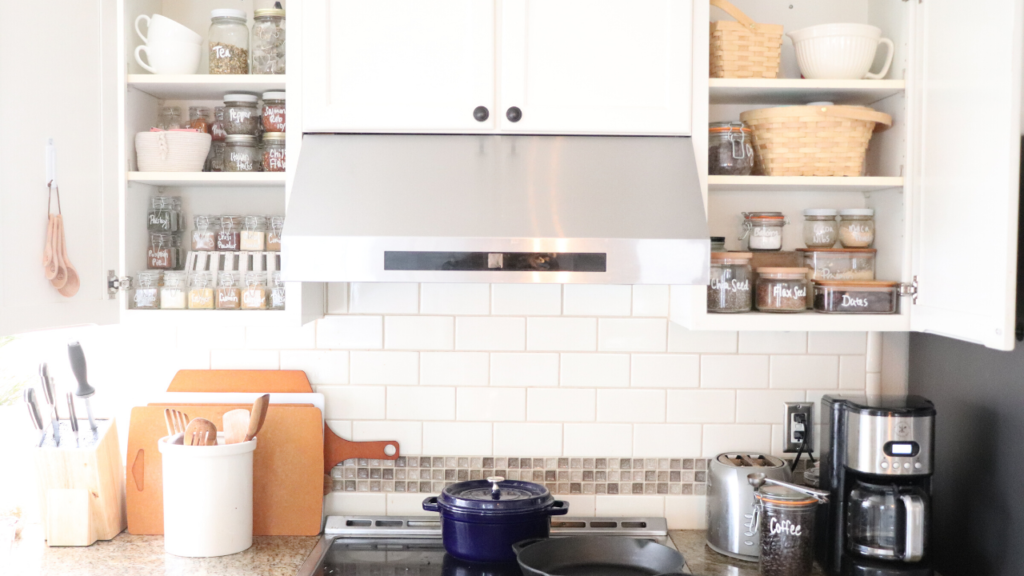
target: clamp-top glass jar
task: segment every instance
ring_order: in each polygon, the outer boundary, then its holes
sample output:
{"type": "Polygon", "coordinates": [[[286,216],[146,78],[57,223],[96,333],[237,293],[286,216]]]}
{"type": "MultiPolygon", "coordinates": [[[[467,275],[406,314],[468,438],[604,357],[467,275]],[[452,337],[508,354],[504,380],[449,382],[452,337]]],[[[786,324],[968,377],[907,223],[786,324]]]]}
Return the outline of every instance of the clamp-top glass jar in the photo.
{"type": "Polygon", "coordinates": [[[805,576],[810,575],[813,563],[816,511],[819,499],[785,487],[764,485],[755,492],[755,510],[752,524],[760,534],[759,573],[763,576],[805,576]]]}
{"type": "Polygon", "coordinates": [[[282,172],[286,171],[286,137],[285,133],[268,132],[263,135],[263,145],[262,162],[263,170],[269,172],[282,172]]]}
{"type": "Polygon", "coordinates": [[[716,122],[709,125],[708,153],[708,169],[710,175],[750,175],[754,167],[754,149],[751,129],[742,122],[716,122]]]}
{"type": "Polygon", "coordinates": [[[138,273],[136,277],[136,282],[130,302],[130,307],[134,309],[160,309],[160,299],[159,294],[162,272],[159,270],[145,270],[138,273]]]}
{"type": "Polygon", "coordinates": [[[277,8],[255,10],[251,45],[252,59],[251,74],[286,74],[285,58],[286,54],[285,37],[285,10],[277,8]]]}
{"type": "Polygon", "coordinates": [[[744,220],[744,234],[738,239],[743,240],[748,238],[748,250],[753,251],[777,251],[782,249],[782,237],[783,227],[788,223],[781,212],[743,212],[744,220]]]}
{"type": "Polygon", "coordinates": [[[247,25],[247,15],[245,11],[234,9],[216,9],[211,12],[211,24],[208,34],[209,74],[249,74],[249,31],[247,25]]]}

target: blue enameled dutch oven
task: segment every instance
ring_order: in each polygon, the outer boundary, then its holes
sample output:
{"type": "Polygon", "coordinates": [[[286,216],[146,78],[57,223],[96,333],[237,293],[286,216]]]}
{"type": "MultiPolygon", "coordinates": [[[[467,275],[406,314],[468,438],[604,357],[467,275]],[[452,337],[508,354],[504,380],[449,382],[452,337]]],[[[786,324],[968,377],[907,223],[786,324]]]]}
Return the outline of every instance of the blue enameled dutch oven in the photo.
{"type": "Polygon", "coordinates": [[[567,502],[555,500],[545,486],[523,481],[508,481],[501,477],[490,477],[485,480],[475,480],[457,483],[446,487],[440,495],[426,498],[423,503],[423,510],[440,513],[441,519],[443,544],[448,553],[460,559],[476,562],[508,562],[517,559],[512,544],[531,538],[547,538],[550,533],[550,516],[567,514],[568,506],[567,502]]]}

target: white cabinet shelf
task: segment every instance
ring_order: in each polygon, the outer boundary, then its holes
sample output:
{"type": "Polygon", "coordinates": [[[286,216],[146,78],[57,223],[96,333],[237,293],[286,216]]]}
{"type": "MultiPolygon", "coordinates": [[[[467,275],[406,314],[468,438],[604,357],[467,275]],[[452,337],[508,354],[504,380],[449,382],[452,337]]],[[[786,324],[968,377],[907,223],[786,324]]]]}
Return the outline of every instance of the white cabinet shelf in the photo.
{"type": "Polygon", "coordinates": [[[212,75],[206,74],[176,75],[127,74],[127,83],[129,88],[138,90],[160,99],[177,100],[221,100],[225,93],[236,91],[258,93],[269,91],[284,91],[286,86],[286,75],[212,75]]]}
{"type": "Polygon", "coordinates": [[[808,176],[786,177],[758,176],[728,176],[712,175],[707,178],[709,192],[720,191],[745,191],[776,192],[797,191],[801,192],[814,191],[872,191],[902,188],[905,180],[901,177],[816,177],[808,176]]]}
{"type": "Polygon", "coordinates": [[[711,104],[762,104],[766,105],[803,104],[819,101],[830,101],[837,104],[868,105],[905,91],[905,80],[833,80],[710,78],[709,83],[709,100],[711,104]]]}
{"type": "Polygon", "coordinates": [[[127,179],[129,183],[139,183],[160,186],[226,187],[284,187],[286,180],[286,172],[262,172],[240,173],[214,172],[136,172],[127,172],[127,179]]]}

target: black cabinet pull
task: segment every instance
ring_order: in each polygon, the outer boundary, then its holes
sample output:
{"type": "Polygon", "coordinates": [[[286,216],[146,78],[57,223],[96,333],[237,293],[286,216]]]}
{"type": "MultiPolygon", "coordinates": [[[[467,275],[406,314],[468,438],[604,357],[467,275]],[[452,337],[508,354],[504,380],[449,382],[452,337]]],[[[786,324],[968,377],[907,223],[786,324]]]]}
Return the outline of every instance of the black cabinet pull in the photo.
{"type": "Polygon", "coordinates": [[[487,107],[483,106],[477,106],[473,112],[473,116],[477,121],[482,122],[486,121],[489,117],[489,111],[487,107]]]}
{"type": "Polygon", "coordinates": [[[514,123],[519,121],[522,117],[522,112],[520,108],[513,106],[508,109],[506,115],[508,120],[514,123]]]}

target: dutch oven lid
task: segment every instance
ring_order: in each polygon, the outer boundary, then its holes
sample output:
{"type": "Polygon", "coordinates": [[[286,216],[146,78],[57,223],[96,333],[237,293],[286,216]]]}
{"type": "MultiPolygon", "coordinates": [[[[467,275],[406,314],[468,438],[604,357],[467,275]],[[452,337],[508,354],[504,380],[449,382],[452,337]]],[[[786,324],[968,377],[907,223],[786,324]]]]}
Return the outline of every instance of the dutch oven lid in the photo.
{"type": "Polygon", "coordinates": [[[537,511],[547,508],[554,503],[554,499],[546,487],[531,482],[507,480],[498,476],[480,480],[474,480],[456,483],[445,488],[438,499],[439,503],[447,507],[464,511],[488,511],[498,513],[519,513],[537,511]]]}

